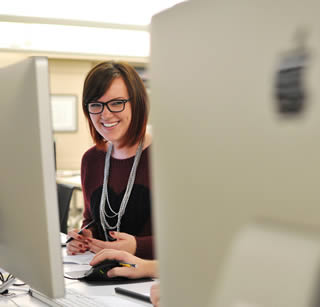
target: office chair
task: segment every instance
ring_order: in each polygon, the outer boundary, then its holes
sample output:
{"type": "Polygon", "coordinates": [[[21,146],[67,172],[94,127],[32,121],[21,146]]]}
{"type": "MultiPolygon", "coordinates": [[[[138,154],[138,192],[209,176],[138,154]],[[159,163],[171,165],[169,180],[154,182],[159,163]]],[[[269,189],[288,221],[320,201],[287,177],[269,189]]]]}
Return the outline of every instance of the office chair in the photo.
{"type": "Polygon", "coordinates": [[[70,185],[57,183],[57,188],[58,198],[59,210],[60,228],[60,232],[67,233],[67,225],[69,214],[70,202],[72,197],[73,191],[75,187],[70,185]]]}

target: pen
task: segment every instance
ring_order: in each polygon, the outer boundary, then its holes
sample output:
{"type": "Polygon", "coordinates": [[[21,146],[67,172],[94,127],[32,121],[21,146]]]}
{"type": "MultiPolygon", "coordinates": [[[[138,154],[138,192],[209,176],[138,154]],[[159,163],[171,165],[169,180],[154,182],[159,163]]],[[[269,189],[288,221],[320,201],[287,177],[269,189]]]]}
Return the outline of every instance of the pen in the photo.
{"type": "Polygon", "coordinates": [[[149,303],[151,303],[151,300],[149,296],[141,294],[141,293],[136,292],[122,288],[119,287],[115,287],[115,292],[119,294],[120,294],[133,298],[149,303]]]}
{"type": "Polygon", "coordinates": [[[120,265],[124,267],[128,267],[131,268],[129,267],[137,268],[137,265],[136,264],[132,264],[124,262],[119,262],[119,266],[120,265]]]}
{"type": "MultiPolygon", "coordinates": [[[[79,234],[81,234],[84,229],[88,229],[95,221],[93,219],[92,221],[82,228],[80,230],[78,233],[79,234]]],[[[71,237],[67,239],[66,244],[73,240],[75,238],[71,237]]]]}

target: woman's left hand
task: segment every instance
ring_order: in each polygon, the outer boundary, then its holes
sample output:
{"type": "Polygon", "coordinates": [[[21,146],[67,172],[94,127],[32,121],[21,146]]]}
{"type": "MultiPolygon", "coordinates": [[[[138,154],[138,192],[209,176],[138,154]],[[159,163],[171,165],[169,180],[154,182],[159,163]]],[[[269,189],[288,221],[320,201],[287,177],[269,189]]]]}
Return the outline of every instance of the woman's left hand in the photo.
{"type": "Polygon", "coordinates": [[[112,237],[116,239],[116,241],[103,241],[91,238],[86,239],[88,240],[89,250],[92,252],[97,253],[103,249],[113,249],[126,251],[134,255],[136,251],[137,245],[137,244],[136,240],[134,236],[123,232],[119,232],[111,231],[113,232],[109,232],[109,233],[112,237]]]}

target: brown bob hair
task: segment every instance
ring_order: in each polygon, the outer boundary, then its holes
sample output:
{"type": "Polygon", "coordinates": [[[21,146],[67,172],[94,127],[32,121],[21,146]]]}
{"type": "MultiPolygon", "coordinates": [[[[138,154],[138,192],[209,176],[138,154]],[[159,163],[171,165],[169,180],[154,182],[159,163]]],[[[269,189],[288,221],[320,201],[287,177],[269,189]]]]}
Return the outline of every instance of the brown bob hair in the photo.
{"type": "Polygon", "coordinates": [[[130,100],[132,112],[132,117],[131,122],[122,142],[121,147],[126,146],[132,146],[141,140],[145,135],[148,117],[149,105],[147,93],[143,81],[133,67],[127,63],[111,61],[107,61],[99,64],[92,68],[87,75],[84,83],[82,105],[83,111],[85,116],[88,121],[90,132],[93,139],[99,149],[105,149],[106,140],[97,132],[90,118],[87,105],[90,101],[99,99],[109,88],[114,79],[121,77],[125,82],[130,100]]]}

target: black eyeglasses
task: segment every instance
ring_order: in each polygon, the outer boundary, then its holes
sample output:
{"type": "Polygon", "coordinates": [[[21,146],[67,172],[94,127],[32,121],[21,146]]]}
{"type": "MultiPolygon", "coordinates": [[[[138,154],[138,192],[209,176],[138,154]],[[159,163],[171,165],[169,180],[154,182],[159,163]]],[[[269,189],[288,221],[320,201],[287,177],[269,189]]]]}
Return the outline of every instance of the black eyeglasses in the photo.
{"type": "Polygon", "coordinates": [[[115,113],[122,112],[125,108],[125,104],[130,100],[128,99],[113,99],[111,100],[106,102],[92,101],[86,104],[88,111],[91,114],[99,114],[103,112],[105,105],[109,111],[113,113],[115,113]]]}

